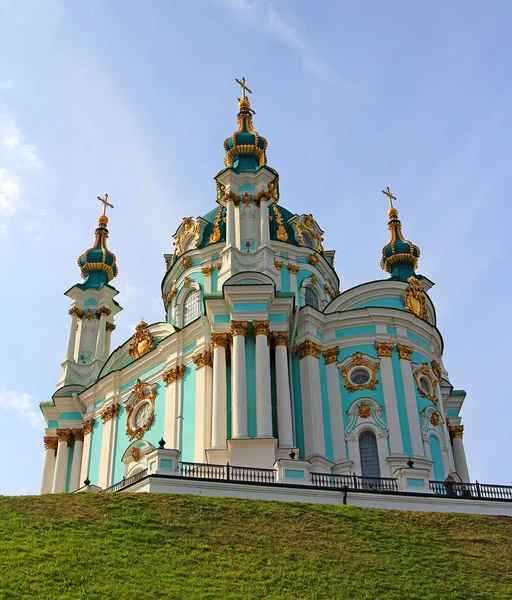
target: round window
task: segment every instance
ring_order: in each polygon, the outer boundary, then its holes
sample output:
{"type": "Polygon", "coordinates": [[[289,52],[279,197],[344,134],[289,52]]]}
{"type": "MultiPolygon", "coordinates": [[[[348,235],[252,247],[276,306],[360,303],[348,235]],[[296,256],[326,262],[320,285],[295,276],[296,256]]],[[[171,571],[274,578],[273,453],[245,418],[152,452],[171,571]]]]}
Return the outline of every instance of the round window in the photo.
{"type": "Polygon", "coordinates": [[[151,417],[152,413],[152,408],[150,402],[144,402],[141,406],[137,411],[134,417],[134,424],[136,428],[144,428],[148,423],[151,417]]]}
{"type": "Polygon", "coordinates": [[[419,377],[419,382],[420,386],[424,392],[430,395],[431,393],[431,386],[429,380],[424,376],[419,377]]]}
{"type": "Polygon", "coordinates": [[[362,385],[367,384],[370,380],[370,376],[369,372],[365,369],[361,368],[356,368],[351,371],[349,375],[350,380],[352,384],[357,385],[362,385]]]}

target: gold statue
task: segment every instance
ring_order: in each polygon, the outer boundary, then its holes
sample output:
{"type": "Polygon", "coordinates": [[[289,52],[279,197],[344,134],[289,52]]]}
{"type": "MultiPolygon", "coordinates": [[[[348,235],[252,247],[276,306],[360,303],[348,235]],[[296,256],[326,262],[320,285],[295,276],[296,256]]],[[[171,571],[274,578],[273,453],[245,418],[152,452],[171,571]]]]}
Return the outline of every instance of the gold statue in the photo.
{"type": "Polygon", "coordinates": [[[97,199],[104,204],[103,215],[101,216],[106,216],[106,212],[107,206],[111,208],[115,208],[113,207],[115,206],[108,202],[108,195],[106,192],[104,198],[102,198],[99,196],[97,196],[97,199]]]}
{"type": "Polygon", "coordinates": [[[390,209],[393,209],[393,200],[396,200],[396,197],[392,194],[390,189],[389,186],[385,189],[387,190],[382,190],[382,193],[387,196],[389,201],[390,207],[390,209]]]}
{"type": "MultiPolygon", "coordinates": [[[[252,94],[252,92],[246,85],[246,80],[244,76],[241,80],[235,78],[235,81],[241,86],[242,90],[242,99],[245,99],[246,97],[245,93],[246,91],[252,94]]],[[[238,99],[239,101],[241,100],[239,99],[238,99]]]]}

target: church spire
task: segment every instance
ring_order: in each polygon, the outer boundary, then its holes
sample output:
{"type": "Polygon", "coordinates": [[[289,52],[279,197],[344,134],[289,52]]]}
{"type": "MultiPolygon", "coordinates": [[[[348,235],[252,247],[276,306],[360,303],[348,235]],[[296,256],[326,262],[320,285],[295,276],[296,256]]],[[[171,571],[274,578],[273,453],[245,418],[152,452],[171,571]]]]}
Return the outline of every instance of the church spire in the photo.
{"type": "Polygon", "coordinates": [[[106,214],[107,207],[114,208],[112,204],[108,202],[108,194],[105,194],[105,198],[97,197],[103,204],[103,213],[99,218],[98,223],[98,227],[95,231],[95,240],[92,247],[79,256],[78,263],[84,283],[79,285],[84,289],[95,288],[97,289],[104,285],[109,283],[118,273],[115,255],[107,249],[106,241],[109,233],[107,228],[108,222],[108,218],[106,214]]]}
{"type": "Polygon", "coordinates": [[[254,129],[252,118],[255,113],[246,94],[253,92],[247,87],[245,78],[235,80],[242,88],[242,97],[238,99],[238,105],[239,111],[237,115],[238,129],[228,138],[224,142],[224,148],[226,152],[224,162],[227,167],[232,168],[237,172],[252,172],[256,171],[261,167],[267,164],[266,152],[267,144],[267,140],[254,129]]]}
{"type": "Polygon", "coordinates": [[[388,244],[384,246],[382,251],[381,268],[391,274],[392,278],[403,281],[407,281],[409,277],[414,276],[418,265],[418,259],[420,255],[420,249],[415,245],[403,237],[401,221],[398,218],[398,211],[393,205],[393,201],[397,199],[391,192],[390,188],[388,187],[381,192],[388,197],[390,207],[388,211],[389,220],[388,227],[391,233],[391,238],[388,244]]]}

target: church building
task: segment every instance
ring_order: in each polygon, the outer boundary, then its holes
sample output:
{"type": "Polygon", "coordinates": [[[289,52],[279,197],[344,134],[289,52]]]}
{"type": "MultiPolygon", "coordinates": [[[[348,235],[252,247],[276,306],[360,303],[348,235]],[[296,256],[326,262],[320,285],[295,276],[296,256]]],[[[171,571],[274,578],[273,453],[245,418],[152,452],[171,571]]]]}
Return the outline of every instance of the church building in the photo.
{"type": "MultiPolygon", "coordinates": [[[[267,164],[267,140],[255,130],[248,88],[242,78],[236,131],[224,140],[224,166],[215,177],[215,197],[203,216],[185,216],[174,234],[173,251],[170,247],[161,289],[166,321],[149,324],[141,320],[132,336],[113,350],[110,343],[116,316],[122,310],[113,281],[117,274],[117,258],[108,246],[107,194],[92,246],[77,258],[82,280],[68,290],[70,328],[62,371],[52,398],[40,405],[46,422],[41,493],[73,492],[85,486],[103,490],[135,474],[153,469],[151,459],[160,448],[171,451],[181,469],[203,464],[258,470],[276,469],[285,460],[290,483],[303,472],[385,480],[412,466],[432,481],[443,481],[450,472],[460,481],[469,481],[460,412],[466,393],[453,387],[443,362],[443,339],[436,325],[436,312],[428,293],[434,283],[418,271],[420,249],[405,238],[390,188],[383,191],[389,200],[387,235],[383,229],[381,264],[384,278],[341,291],[333,251],[324,248],[324,231],[312,214],[296,214],[280,193],[279,172],[267,164]]],[[[165,470],[173,461],[166,459],[159,465],[165,470]]]]}

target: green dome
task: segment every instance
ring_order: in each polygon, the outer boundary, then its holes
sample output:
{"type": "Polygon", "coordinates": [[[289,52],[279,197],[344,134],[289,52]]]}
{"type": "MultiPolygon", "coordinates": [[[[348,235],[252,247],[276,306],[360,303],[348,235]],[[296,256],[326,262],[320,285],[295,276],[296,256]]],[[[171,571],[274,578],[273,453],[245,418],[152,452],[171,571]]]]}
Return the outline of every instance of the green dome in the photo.
{"type": "Polygon", "coordinates": [[[81,275],[84,280],[82,287],[87,288],[98,288],[110,282],[118,273],[115,255],[107,249],[106,242],[108,235],[108,230],[106,226],[108,223],[108,218],[104,215],[99,218],[99,225],[95,232],[95,240],[93,246],[81,255],[78,259],[78,265],[81,271],[81,275]]]}
{"type": "Polygon", "coordinates": [[[391,208],[388,212],[390,219],[388,223],[388,228],[391,233],[391,237],[390,241],[382,250],[381,268],[389,273],[394,278],[405,281],[410,277],[415,275],[415,269],[417,269],[420,250],[417,246],[403,237],[401,223],[398,218],[398,212],[395,208],[391,208]]]}

